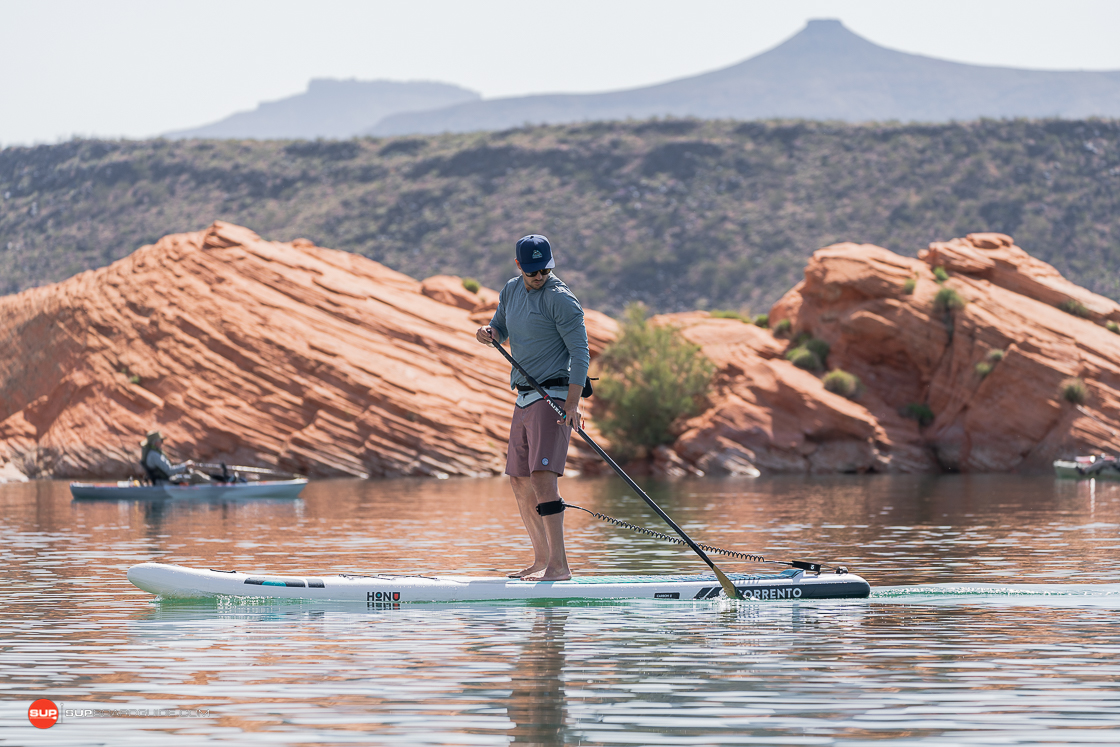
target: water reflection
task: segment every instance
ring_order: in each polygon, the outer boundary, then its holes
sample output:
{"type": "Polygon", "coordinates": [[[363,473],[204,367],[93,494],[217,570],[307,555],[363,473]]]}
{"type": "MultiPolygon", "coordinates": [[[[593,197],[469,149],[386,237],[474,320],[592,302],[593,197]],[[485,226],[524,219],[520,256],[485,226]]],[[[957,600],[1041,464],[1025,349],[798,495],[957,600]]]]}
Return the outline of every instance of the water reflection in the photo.
{"type": "Polygon", "coordinates": [[[533,610],[534,619],[532,629],[514,666],[511,678],[511,691],[506,709],[508,715],[514,726],[510,733],[515,744],[549,745],[564,744],[563,734],[566,712],[564,705],[566,700],[562,676],[565,668],[564,653],[564,633],[569,610],[550,606],[533,610]]]}
{"type": "MultiPolygon", "coordinates": [[[[856,477],[648,482],[652,494],[690,533],[713,544],[783,556],[845,563],[873,581],[871,600],[782,603],[653,603],[534,605],[404,605],[399,609],[355,609],[352,605],[160,603],[129,585],[123,573],[132,564],[153,559],[205,567],[324,573],[355,571],[495,573],[520,566],[530,550],[505,480],[330,481],[310,484],[301,500],[76,504],[62,482],[0,486],[0,560],[8,574],[0,590],[0,724],[11,743],[274,744],[703,744],[856,743],[890,739],[914,745],[1110,742],[1120,728],[1118,586],[1109,571],[1120,547],[1120,486],[1013,477],[856,477]],[[210,718],[180,723],[119,719],[33,732],[26,722],[27,704],[36,697],[122,706],[210,709],[210,718]]],[[[683,572],[702,568],[688,551],[570,513],[570,556],[577,573],[683,572]]],[[[566,500],[657,529],[657,518],[616,479],[565,481],[566,500]]]]}

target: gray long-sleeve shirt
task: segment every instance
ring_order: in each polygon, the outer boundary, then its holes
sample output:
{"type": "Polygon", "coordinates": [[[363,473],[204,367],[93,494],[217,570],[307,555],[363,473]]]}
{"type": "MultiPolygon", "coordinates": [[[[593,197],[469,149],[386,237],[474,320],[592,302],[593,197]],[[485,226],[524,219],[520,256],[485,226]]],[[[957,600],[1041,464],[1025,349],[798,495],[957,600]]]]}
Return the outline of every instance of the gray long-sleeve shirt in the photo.
{"type": "MultiPolygon", "coordinates": [[[[570,289],[553,273],[539,290],[529,291],[519,275],[508,281],[499,294],[499,304],[490,324],[499,343],[509,340],[512,355],[538,383],[560,377],[568,377],[571,383],[583,385],[588,371],[590,356],[583,309],[570,289]]],[[[519,393],[517,405],[523,407],[540,398],[535,391],[519,393]]],[[[567,386],[545,389],[555,399],[567,398],[567,386]]],[[[529,383],[514,368],[511,372],[511,388],[529,383]]]]}
{"type": "Polygon", "coordinates": [[[146,460],[147,467],[157,472],[170,476],[185,472],[187,468],[186,464],[172,465],[163,453],[153,449],[148,452],[146,460]]]}

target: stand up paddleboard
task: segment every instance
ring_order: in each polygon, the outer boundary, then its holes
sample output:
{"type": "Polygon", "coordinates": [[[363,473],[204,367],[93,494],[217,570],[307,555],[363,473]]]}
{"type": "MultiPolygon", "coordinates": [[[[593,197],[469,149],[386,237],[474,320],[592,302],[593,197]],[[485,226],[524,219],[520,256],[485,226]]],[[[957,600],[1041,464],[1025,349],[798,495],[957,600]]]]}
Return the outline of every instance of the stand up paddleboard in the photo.
{"type": "MultiPolygon", "coordinates": [[[[129,568],[128,578],[136,587],[165,599],[185,599],[237,597],[321,601],[359,602],[381,605],[414,602],[455,602],[533,600],[603,600],[626,599],[699,600],[725,596],[715,575],[652,575],[584,576],[565,581],[536,582],[500,577],[405,575],[365,575],[299,576],[198,569],[159,563],[145,563],[129,568]]],[[[814,574],[796,568],[772,575],[728,574],[738,591],[749,600],[794,600],[864,598],[869,596],[870,584],[858,575],[842,571],[814,574]]]]}

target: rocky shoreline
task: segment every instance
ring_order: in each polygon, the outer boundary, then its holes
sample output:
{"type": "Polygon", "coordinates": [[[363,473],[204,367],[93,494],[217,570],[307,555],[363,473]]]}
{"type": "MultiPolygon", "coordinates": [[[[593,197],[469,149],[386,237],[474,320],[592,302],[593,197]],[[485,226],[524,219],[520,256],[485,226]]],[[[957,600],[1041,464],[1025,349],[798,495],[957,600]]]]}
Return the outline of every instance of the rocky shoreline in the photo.
{"type": "MultiPolygon", "coordinates": [[[[201,232],[168,236],[101,270],[0,299],[0,335],[7,349],[0,371],[0,479],[122,477],[136,473],[136,443],[147,429],[161,428],[179,454],[202,460],[274,465],[313,476],[477,476],[501,473],[511,397],[504,361],[472,339],[497,304],[493,289],[466,290],[460,278],[440,275],[420,282],[368,259],[301,241],[266,242],[248,229],[220,222],[201,232]]],[[[1115,449],[1120,421],[1120,333],[1120,306],[1071,283],[1000,234],[976,234],[932,245],[914,260],[871,245],[839,244],[815,252],[801,282],[772,307],[767,328],[699,312],[655,316],[654,323],[675,325],[719,369],[705,412],[682,424],[675,444],[654,450],[650,469],[661,475],[871,472],[994,472],[1047,469],[1054,457],[1115,449]],[[1063,398],[1063,381],[1082,380],[1085,394],[1080,403],[1063,398]],[[859,382],[846,392],[825,380],[837,368],[859,382]]],[[[604,315],[588,310],[589,334],[595,356],[614,338],[619,325],[604,315]]],[[[576,470],[597,471],[596,458],[573,439],[571,458],[576,470]]]]}
{"type": "Polygon", "coordinates": [[[663,322],[675,324],[721,368],[709,410],[690,421],[671,450],[685,462],[699,468],[714,461],[721,472],[718,455],[774,472],[972,472],[1049,471],[1054,458],[1115,450],[1120,444],[1120,335],[1110,330],[1120,319],[1120,305],[1068,282],[1054,268],[1026,254],[1005,234],[972,234],[963,239],[935,243],[913,260],[872,245],[839,244],[816,251],[805,271],[805,279],[773,305],[768,319],[774,333],[702,314],[670,315],[663,322]],[[828,351],[818,371],[804,370],[787,358],[800,340],[828,351]],[[860,391],[850,398],[825,389],[824,369],[839,369],[858,378],[860,391]],[[1080,380],[1086,389],[1083,402],[1067,401],[1061,387],[1068,380],[1080,380]]]}

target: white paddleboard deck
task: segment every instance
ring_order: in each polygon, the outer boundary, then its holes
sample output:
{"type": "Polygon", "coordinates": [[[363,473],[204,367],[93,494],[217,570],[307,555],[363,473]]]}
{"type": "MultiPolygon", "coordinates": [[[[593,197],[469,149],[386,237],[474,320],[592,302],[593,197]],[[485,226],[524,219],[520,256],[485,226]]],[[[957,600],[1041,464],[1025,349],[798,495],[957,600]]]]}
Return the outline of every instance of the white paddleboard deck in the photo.
{"type": "MultiPolygon", "coordinates": [[[[136,587],[165,599],[188,599],[232,597],[361,602],[381,605],[415,602],[452,602],[557,599],[638,599],[689,600],[713,599],[724,594],[714,575],[662,575],[578,576],[566,581],[526,581],[501,577],[410,575],[362,575],[300,576],[201,569],[158,563],[145,563],[129,568],[128,578],[136,587]]],[[[790,569],[778,574],[726,574],[745,597],[758,600],[782,600],[860,598],[869,596],[870,584],[853,573],[811,573],[790,569]]]]}

